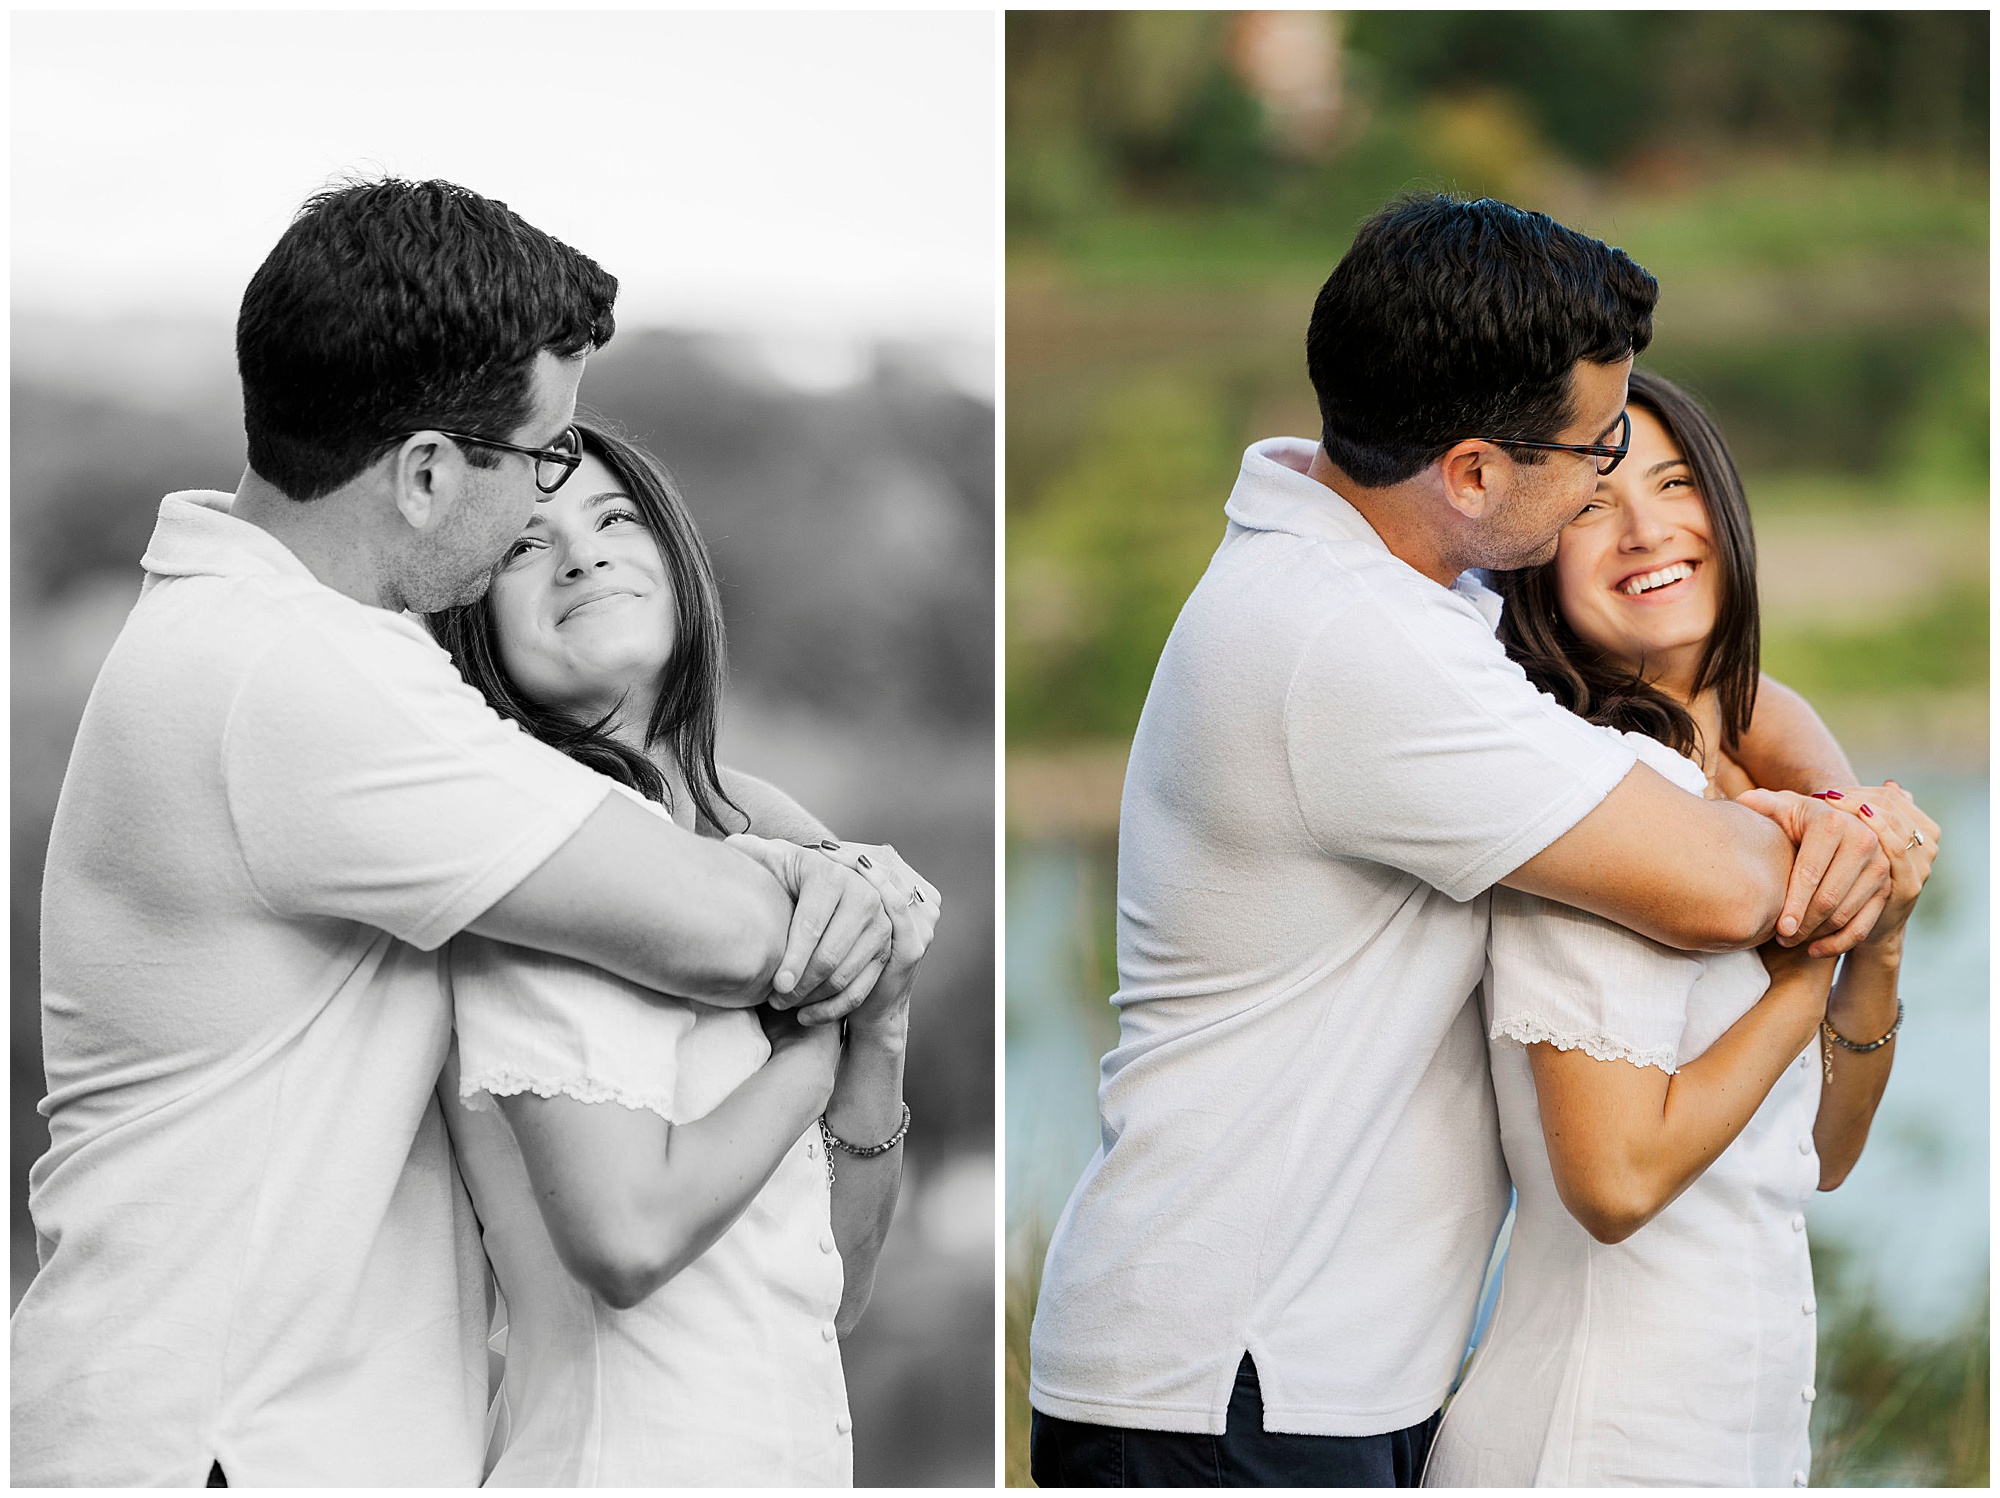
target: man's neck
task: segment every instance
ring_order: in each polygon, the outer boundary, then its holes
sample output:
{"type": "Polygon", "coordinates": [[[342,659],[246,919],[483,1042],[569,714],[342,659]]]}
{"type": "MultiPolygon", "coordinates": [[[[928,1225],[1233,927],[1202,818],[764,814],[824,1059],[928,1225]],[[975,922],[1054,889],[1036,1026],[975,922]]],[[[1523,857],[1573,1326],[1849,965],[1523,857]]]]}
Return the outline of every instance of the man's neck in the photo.
{"type": "Polygon", "coordinates": [[[1334,464],[1323,447],[1316,448],[1307,475],[1339,495],[1361,514],[1392,554],[1439,585],[1449,587],[1465,568],[1444,554],[1439,538],[1422,524],[1427,498],[1417,490],[1424,477],[1381,489],[1362,486],[1334,464]]]}
{"type": "Polygon", "coordinates": [[[246,467],[231,504],[231,515],[264,529],[288,548],[322,584],[367,605],[397,610],[403,607],[400,596],[383,574],[365,529],[365,497],[345,489],[312,501],[298,502],[246,467]]]}

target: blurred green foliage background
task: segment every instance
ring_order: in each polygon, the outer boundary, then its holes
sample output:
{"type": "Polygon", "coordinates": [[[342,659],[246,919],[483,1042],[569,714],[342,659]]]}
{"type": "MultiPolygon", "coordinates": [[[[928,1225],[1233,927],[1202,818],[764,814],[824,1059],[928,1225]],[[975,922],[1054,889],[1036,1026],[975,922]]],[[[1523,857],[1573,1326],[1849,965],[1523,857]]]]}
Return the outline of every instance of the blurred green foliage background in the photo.
{"type": "MultiPolygon", "coordinates": [[[[1850,698],[1854,717],[1917,686],[1938,699],[1983,689],[1986,673],[1984,504],[1987,466],[1987,16],[1983,13],[1032,13],[1008,18],[1008,736],[1016,744],[1129,735],[1166,630],[1221,533],[1220,503],[1249,440],[1318,430],[1301,351],[1310,300],[1361,219],[1401,190],[1434,189],[1503,197],[1623,246],[1660,278],[1663,293],[1648,365],[1691,386],[1713,407],[1748,478],[1767,556],[1770,668],[1816,697],[1850,698]],[[1858,588],[1825,579],[1822,536],[1847,522],[1865,552],[1879,530],[1902,537],[1858,588]]],[[[1925,704],[1939,735],[1984,712],[1939,699],[1925,704]]]]}
{"type": "MultiPolygon", "coordinates": [[[[1069,925],[1090,934],[1078,1028],[1097,1045],[1108,1041],[1110,855],[1120,764],[1166,634],[1223,532],[1222,504],[1249,441],[1319,429],[1302,346],[1312,299],[1362,219],[1403,190],[1489,195],[1542,211],[1628,250],[1663,286],[1648,366],[1686,384],[1713,409],[1744,472],[1758,531],[1767,669],[1808,694],[1861,762],[1939,766],[1973,786],[1983,848],[1988,707],[1988,15],[1984,12],[1180,12],[1014,13],[1007,18],[1007,713],[1010,849],[1074,846],[1084,893],[1069,925]]],[[[1987,1314],[1983,1301],[1941,1337],[1899,1331],[1829,1238],[1822,1253],[1822,1347],[1814,1483],[1985,1484],[1988,1470],[1987,1314]]],[[[1026,1333],[1048,1220],[1016,1213],[1015,1121],[1009,1109],[1008,1482],[1026,1483],[1026,1333]]],[[[1018,929],[1010,856],[1009,983],[1053,938],[1018,929]]],[[[1020,1037],[1049,1022],[1009,1003],[1009,1097],[1020,1037]]],[[[1966,1024],[1985,1036],[1984,991],[1965,993],[1966,1024]]],[[[1984,983],[1984,912],[1972,921],[1973,965],[1984,983]]],[[[1941,919],[1956,894],[1943,865],[1932,903],[1941,919]]]]}

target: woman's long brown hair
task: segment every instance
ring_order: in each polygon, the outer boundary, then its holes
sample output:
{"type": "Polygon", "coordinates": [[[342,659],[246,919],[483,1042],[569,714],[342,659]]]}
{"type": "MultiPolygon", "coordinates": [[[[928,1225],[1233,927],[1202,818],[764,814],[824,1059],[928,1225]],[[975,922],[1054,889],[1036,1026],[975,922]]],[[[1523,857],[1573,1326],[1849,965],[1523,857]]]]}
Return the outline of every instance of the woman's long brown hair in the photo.
{"type": "MultiPolygon", "coordinates": [[[[1719,581],[1718,615],[1693,686],[1696,694],[1714,687],[1719,702],[1723,751],[1733,752],[1749,725],[1757,692],[1760,668],[1760,633],[1754,538],[1741,478],[1712,419],[1691,396],[1660,376],[1634,368],[1627,402],[1653,414],[1684,458],[1707,513],[1711,535],[1711,559],[1719,581]]],[[[1611,660],[1577,636],[1560,610],[1554,561],[1537,567],[1491,574],[1505,605],[1497,637],[1533,684],[1588,721],[1657,738],[1685,754],[1700,753],[1699,732],[1686,708],[1635,672],[1611,660]]]]}
{"type": "MultiPolygon", "coordinates": [[[[684,773],[697,814],[720,831],[746,830],[750,820],[722,788],[715,763],[715,741],[726,671],[722,612],[713,567],[683,499],[669,475],[649,454],[598,424],[576,423],[583,451],[603,462],[638,508],[659,549],[674,591],[676,610],[675,646],[661,677],[657,702],[646,731],[646,747],[664,746],[684,773]],[[735,829],[722,822],[721,807],[732,810],[743,826],[735,829]]],[[[463,676],[502,716],[517,722],[533,736],[654,801],[671,806],[671,789],[657,763],[605,731],[616,711],[592,723],[527,700],[501,669],[491,610],[485,601],[425,615],[425,622],[463,676]]]]}

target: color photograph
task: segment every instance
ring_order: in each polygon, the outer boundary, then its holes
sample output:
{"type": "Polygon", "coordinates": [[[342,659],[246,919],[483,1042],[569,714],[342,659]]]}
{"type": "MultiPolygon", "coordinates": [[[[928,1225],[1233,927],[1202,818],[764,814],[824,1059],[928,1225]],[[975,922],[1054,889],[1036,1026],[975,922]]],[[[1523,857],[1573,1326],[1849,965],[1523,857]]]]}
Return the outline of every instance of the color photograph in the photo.
{"type": "Polygon", "coordinates": [[[1006,1483],[1984,1485],[1989,1477],[1988,17],[1982,12],[1155,12],[1009,14],[1006,38],[1005,1479],[1006,1483]]]}

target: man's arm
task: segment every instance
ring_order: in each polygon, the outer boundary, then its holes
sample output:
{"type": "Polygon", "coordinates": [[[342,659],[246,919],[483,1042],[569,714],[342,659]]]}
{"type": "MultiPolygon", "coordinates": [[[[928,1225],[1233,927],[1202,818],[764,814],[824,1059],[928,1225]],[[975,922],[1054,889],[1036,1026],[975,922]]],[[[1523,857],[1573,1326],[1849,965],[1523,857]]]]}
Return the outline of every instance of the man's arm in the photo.
{"type": "MultiPolygon", "coordinates": [[[[549,859],[467,927],[477,934],[585,961],[657,991],[713,1004],[743,1007],[766,1001],[775,987],[781,994],[810,994],[838,968],[880,968],[867,958],[887,954],[889,925],[875,890],[858,875],[800,847],[783,848],[780,867],[768,868],[726,845],[682,830],[621,795],[612,794],[549,859]],[[787,957],[787,936],[796,926],[794,952],[787,957]]],[[[838,995],[817,1018],[836,1019],[867,996],[867,988],[838,995]]]]}
{"type": "Polygon", "coordinates": [[[718,774],[724,794],[750,819],[748,831],[759,836],[803,843],[835,838],[835,833],[782,790],[766,781],[725,766],[718,766],[718,774]]]}
{"type": "Polygon", "coordinates": [[[1759,945],[1775,932],[1782,942],[1813,938],[1818,957],[1847,950],[1866,935],[1887,896],[1888,866],[1875,835],[1864,825],[1818,802],[1791,796],[1772,817],[1725,801],[1709,801],[1690,795],[1640,763],[1577,825],[1501,881],[1511,887],[1590,911],[1666,944],[1688,950],[1726,950],[1759,945]]]}
{"type": "Polygon", "coordinates": [[[1842,748],[1809,703],[1796,692],[1764,674],[1761,679],[1751,721],[1733,756],[1757,787],[1806,793],[1858,784],[1856,776],[1842,748]]]}

